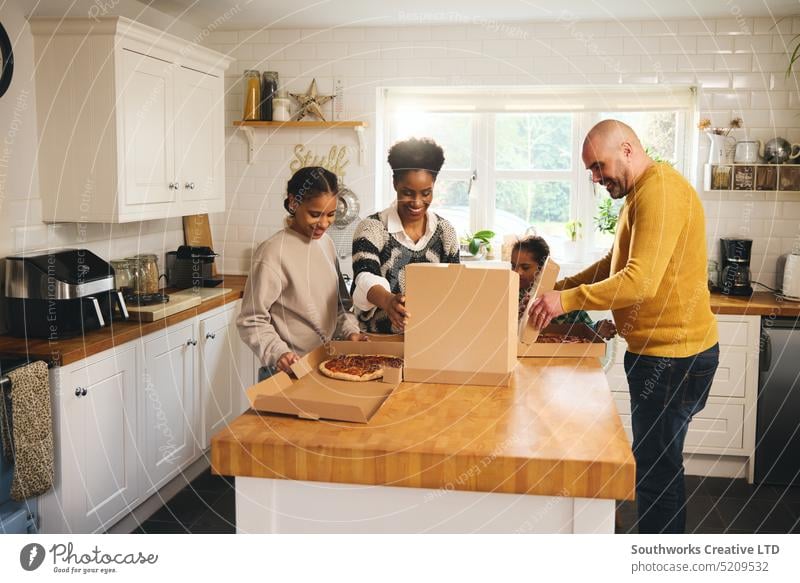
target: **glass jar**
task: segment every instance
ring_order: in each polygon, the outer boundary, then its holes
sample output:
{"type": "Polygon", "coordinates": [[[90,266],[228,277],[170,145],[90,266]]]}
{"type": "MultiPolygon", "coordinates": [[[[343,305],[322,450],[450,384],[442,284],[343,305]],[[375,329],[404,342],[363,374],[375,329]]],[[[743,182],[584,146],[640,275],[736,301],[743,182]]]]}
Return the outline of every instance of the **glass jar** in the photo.
{"type": "Polygon", "coordinates": [[[158,293],[159,289],[159,282],[158,259],[155,254],[141,254],[127,259],[133,262],[135,275],[134,279],[133,288],[134,293],[140,295],[149,295],[158,293]]]}
{"type": "Polygon", "coordinates": [[[265,121],[273,121],[273,100],[278,88],[278,73],[274,71],[267,71],[262,74],[261,89],[261,119],[265,121]]]}
{"type": "Polygon", "coordinates": [[[133,286],[134,275],[132,262],[128,259],[117,259],[110,262],[114,271],[115,288],[120,291],[125,291],[130,290],[133,286]]]}
{"type": "Polygon", "coordinates": [[[244,102],[243,121],[257,121],[261,119],[260,115],[261,93],[261,83],[259,70],[245,70],[243,77],[244,102]]]}
{"type": "Polygon", "coordinates": [[[290,121],[291,117],[290,108],[291,104],[289,99],[284,91],[278,91],[273,99],[272,108],[273,121],[290,121]]]}

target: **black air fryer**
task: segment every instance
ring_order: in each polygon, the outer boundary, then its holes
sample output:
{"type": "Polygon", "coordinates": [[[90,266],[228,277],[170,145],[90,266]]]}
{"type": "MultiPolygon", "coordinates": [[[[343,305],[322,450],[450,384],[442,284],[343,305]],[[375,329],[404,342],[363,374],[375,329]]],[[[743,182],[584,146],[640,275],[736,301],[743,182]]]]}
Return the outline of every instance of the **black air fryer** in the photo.
{"type": "Polygon", "coordinates": [[[8,307],[8,322],[10,334],[15,336],[56,340],[72,337],[109,325],[114,317],[128,319],[128,312],[122,295],[114,287],[114,270],[112,266],[88,250],[77,249],[54,252],[36,256],[19,256],[6,258],[6,279],[5,288],[8,307]]]}

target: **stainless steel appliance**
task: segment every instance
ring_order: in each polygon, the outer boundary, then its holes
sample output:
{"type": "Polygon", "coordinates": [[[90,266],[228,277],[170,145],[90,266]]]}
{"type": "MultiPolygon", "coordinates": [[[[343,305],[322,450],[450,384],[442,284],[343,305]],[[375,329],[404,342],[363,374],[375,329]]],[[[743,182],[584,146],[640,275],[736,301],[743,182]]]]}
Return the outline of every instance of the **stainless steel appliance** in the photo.
{"type": "Polygon", "coordinates": [[[754,292],[751,285],[750,266],[752,247],[752,239],[721,238],[721,266],[719,287],[722,294],[738,296],[750,296],[754,292]]]}
{"type": "Polygon", "coordinates": [[[757,405],[755,470],[755,482],[781,485],[800,484],[800,376],[800,319],[792,318],[763,319],[762,330],[759,387],[757,405]]]}
{"type": "Polygon", "coordinates": [[[108,325],[115,317],[127,319],[128,315],[126,305],[121,293],[114,288],[114,267],[86,249],[73,249],[32,256],[7,257],[5,290],[7,299],[9,332],[14,336],[55,340],[76,336],[82,333],[108,325]]]}

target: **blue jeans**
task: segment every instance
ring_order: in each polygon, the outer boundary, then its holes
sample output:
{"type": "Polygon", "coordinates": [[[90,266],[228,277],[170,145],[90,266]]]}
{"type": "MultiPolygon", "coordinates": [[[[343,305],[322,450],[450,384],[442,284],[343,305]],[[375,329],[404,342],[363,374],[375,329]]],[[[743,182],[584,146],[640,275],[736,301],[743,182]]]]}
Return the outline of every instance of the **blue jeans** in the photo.
{"type": "Polygon", "coordinates": [[[681,533],[685,532],[686,512],[683,455],[684,442],[692,416],[704,408],[719,360],[719,345],[716,345],[694,356],[683,358],[674,358],[647,356],[626,352],[624,362],[631,400],[633,451],[636,463],[636,487],[639,533],[681,533]]]}

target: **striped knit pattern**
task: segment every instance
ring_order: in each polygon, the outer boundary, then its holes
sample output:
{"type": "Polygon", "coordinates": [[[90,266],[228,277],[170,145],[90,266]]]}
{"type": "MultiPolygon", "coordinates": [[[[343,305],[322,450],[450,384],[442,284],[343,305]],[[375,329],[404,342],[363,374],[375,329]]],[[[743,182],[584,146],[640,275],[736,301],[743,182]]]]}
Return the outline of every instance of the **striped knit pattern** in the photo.
{"type": "MultiPolygon", "coordinates": [[[[403,245],[390,233],[379,212],[363,219],[355,233],[353,243],[353,262],[354,282],[360,273],[367,272],[383,277],[389,282],[392,293],[405,293],[405,266],[412,263],[459,263],[459,242],[454,228],[449,222],[437,215],[438,224],[435,231],[425,248],[414,251],[403,245]]],[[[355,310],[364,330],[369,332],[386,334],[397,333],[384,310],[376,308],[366,312],[355,310]]]]}

